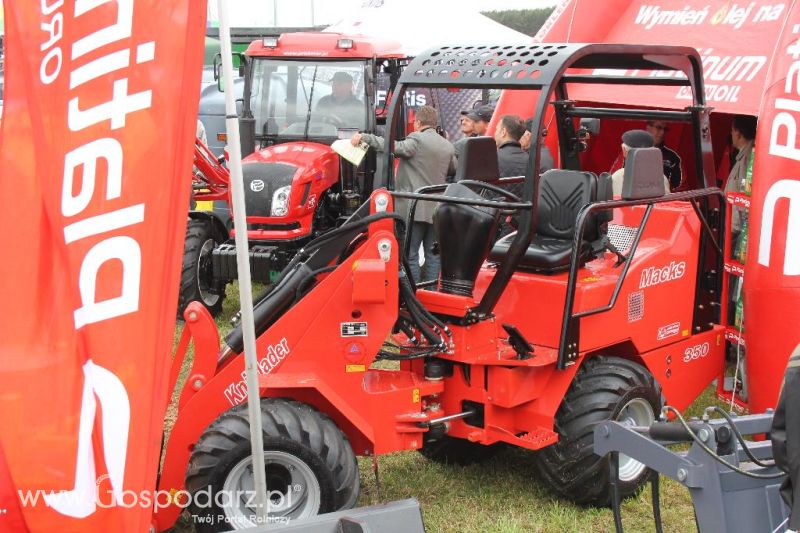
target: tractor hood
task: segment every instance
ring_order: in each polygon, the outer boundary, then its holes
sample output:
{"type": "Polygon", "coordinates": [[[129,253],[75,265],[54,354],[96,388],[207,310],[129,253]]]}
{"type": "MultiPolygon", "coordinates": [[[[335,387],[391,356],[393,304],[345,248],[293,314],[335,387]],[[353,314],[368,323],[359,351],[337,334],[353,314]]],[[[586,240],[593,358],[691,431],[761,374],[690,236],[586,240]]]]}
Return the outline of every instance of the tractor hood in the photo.
{"type": "Polygon", "coordinates": [[[298,238],[310,232],[312,216],[322,194],[339,179],[339,158],[328,145],[310,142],[293,142],[272,146],[256,152],[243,159],[243,171],[246,213],[248,224],[259,224],[269,226],[263,229],[288,231],[286,238],[298,238]]]}

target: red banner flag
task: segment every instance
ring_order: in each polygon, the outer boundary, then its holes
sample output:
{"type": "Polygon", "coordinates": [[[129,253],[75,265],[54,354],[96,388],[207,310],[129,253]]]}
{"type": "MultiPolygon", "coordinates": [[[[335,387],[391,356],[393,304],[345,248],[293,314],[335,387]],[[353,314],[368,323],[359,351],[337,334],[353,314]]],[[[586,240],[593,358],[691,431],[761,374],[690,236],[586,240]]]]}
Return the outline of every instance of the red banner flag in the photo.
{"type": "Polygon", "coordinates": [[[776,406],[784,369],[791,353],[800,342],[800,220],[800,80],[800,6],[793,5],[786,18],[782,33],[774,53],[760,109],[755,155],[744,287],[744,324],[747,341],[747,368],[751,411],[759,412],[776,406]]]}
{"type": "MultiPolygon", "coordinates": [[[[3,288],[0,302],[0,442],[30,531],[147,531],[150,524],[166,402],[180,263],[188,202],[192,152],[199,93],[205,24],[205,3],[188,0],[41,0],[7,3],[5,14],[5,103],[0,134],[0,182],[5,196],[0,213],[8,240],[0,266],[3,288]]],[[[12,528],[0,514],[0,531],[12,528]]]]}

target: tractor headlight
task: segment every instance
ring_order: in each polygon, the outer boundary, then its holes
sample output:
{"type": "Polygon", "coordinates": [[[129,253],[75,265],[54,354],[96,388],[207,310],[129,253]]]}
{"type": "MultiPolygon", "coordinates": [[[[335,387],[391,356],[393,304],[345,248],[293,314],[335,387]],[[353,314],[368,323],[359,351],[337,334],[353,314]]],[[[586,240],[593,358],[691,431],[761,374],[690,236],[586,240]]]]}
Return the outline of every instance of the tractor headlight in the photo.
{"type": "Polygon", "coordinates": [[[283,216],[287,215],[289,208],[289,202],[291,186],[285,186],[276,190],[273,195],[271,207],[271,216],[283,216]]]}

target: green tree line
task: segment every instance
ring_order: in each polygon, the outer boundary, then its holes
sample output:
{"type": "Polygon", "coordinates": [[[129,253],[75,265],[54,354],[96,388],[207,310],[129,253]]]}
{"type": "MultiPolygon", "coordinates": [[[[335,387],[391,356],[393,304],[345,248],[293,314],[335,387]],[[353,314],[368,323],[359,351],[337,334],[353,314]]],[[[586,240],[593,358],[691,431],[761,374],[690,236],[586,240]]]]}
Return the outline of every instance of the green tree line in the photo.
{"type": "Polygon", "coordinates": [[[549,7],[545,8],[513,10],[491,11],[483,12],[484,15],[503,25],[530,36],[534,36],[553,11],[554,7],[549,7]]]}

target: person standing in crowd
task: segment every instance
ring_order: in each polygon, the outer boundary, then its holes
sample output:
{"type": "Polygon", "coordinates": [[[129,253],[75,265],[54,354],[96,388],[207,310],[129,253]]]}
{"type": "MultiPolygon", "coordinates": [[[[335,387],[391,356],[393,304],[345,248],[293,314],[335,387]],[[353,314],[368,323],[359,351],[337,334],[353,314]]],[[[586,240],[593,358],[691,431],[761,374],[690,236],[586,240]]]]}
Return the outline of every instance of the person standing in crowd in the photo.
{"type": "Polygon", "coordinates": [[[460,139],[454,143],[455,154],[458,158],[462,151],[465,143],[465,139],[469,137],[484,136],[487,131],[489,123],[493,117],[494,108],[489,105],[482,105],[476,108],[461,111],[461,130],[465,137],[460,139]]]}
{"type": "MultiPolygon", "coordinates": [[[[646,131],[642,130],[628,130],[622,136],[622,154],[623,162],[622,167],[615,171],[612,175],[612,183],[613,195],[617,197],[621,196],[624,182],[624,171],[625,173],[624,161],[630,149],[639,148],[652,148],[654,145],[654,139],[652,135],[646,131]]],[[[664,194],[670,193],[670,184],[666,177],[664,177],[664,194]]]]}
{"type": "MultiPolygon", "coordinates": [[[[438,118],[436,110],[428,105],[417,109],[414,122],[414,131],[404,140],[395,142],[393,152],[400,160],[396,176],[396,191],[412,192],[421,187],[445,183],[447,176],[455,171],[454,147],[437,132],[438,118]]],[[[417,282],[437,279],[439,274],[439,257],[434,252],[435,235],[432,220],[436,202],[418,202],[411,227],[406,229],[410,232],[410,250],[409,261],[413,279],[417,282]],[[424,252],[424,264],[422,270],[419,264],[419,251],[421,244],[424,252]]],[[[351,143],[356,146],[363,141],[377,151],[385,151],[385,140],[377,135],[356,133],[351,139],[351,143]]],[[[397,198],[395,202],[395,211],[403,215],[407,213],[408,201],[397,198]]]]}
{"type": "MultiPolygon", "coordinates": [[[[725,192],[731,192],[744,193],[747,171],[753,152],[757,126],[757,118],[749,115],[735,115],[731,127],[731,145],[737,152],[725,185],[725,192]]],[[[746,211],[736,206],[731,206],[731,255],[739,258],[738,252],[741,246],[746,247],[746,241],[741,242],[746,226],[746,211]]],[[[741,315],[737,318],[742,298],[742,286],[743,278],[737,277],[735,282],[731,283],[729,287],[730,311],[732,323],[737,325],[737,321],[741,319],[741,315]]]]}
{"type": "MultiPolygon", "coordinates": [[[[757,118],[749,115],[736,115],[733,119],[731,129],[731,136],[732,146],[738,150],[725,186],[725,192],[745,192],[745,181],[748,165],[753,151],[757,125],[757,118]]],[[[733,236],[732,241],[736,242],[738,235],[742,230],[743,220],[741,209],[733,208],[731,224],[733,236]]]]}
{"type": "Polygon", "coordinates": [[[525,127],[520,118],[515,115],[505,115],[500,118],[497,124],[495,131],[494,138],[498,148],[498,159],[499,173],[500,177],[507,177],[524,176],[526,170],[529,157],[528,153],[522,149],[520,142],[521,137],[525,134],[525,127]]]}
{"type": "MultiPolygon", "coordinates": [[[[520,146],[520,139],[526,133],[525,126],[520,117],[513,115],[503,115],[497,123],[494,137],[497,147],[499,175],[501,178],[525,176],[530,155],[520,146]]],[[[504,221],[498,229],[498,238],[513,231],[518,225],[518,214],[516,213],[504,221]]],[[[524,182],[500,185],[502,188],[511,193],[521,197],[523,192],[524,182]]],[[[508,201],[500,195],[491,194],[492,199],[503,201],[508,201]]]]}
{"type": "MultiPolygon", "coordinates": [[[[555,168],[555,163],[551,152],[547,146],[542,142],[540,145],[540,173],[544,173],[548,170],[555,168]]],[[[525,132],[520,139],[520,144],[522,149],[527,152],[530,152],[530,148],[532,144],[532,135],[531,131],[533,127],[533,116],[524,122],[525,132]]]]}
{"type": "Polygon", "coordinates": [[[678,154],[673,150],[667,147],[664,143],[665,134],[668,130],[666,122],[659,120],[653,120],[647,122],[646,131],[652,135],[654,139],[654,145],[660,149],[662,153],[664,174],[669,181],[671,190],[676,190],[682,181],[681,164],[681,160],[678,154]]]}

